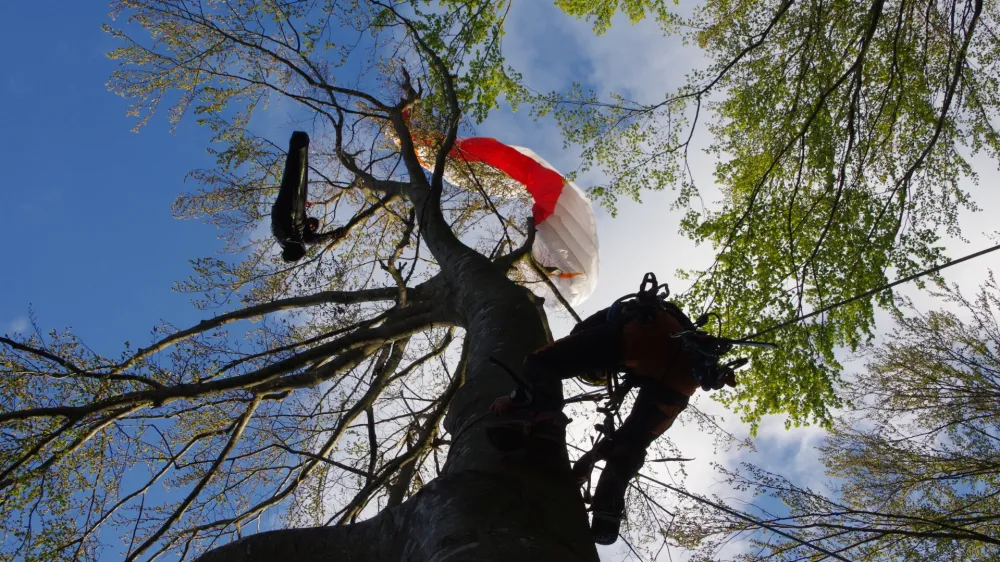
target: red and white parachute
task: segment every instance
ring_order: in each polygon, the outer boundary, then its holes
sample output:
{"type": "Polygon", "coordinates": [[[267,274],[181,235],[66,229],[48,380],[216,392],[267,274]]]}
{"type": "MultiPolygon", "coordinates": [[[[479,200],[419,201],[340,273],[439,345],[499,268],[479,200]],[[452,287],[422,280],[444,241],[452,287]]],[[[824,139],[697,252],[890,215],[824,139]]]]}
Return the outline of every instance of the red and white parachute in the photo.
{"type": "MultiPolygon", "coordinates": [[[[448,159],[488,165],[526,190],[533,199],[532,213],[537,234],[532,253],[539,263],[553,271],[549,276],[555,286],[571,305],[575,306],[586,300],[596,287],[599,265],[598,239],[592,204],[583,191],[530,149],[504,144],[492,138],[475,137],[456,140],[448,159]]],[[[433,154],[427,143],[417,141],[416,148],[421,163],[429,172],[433,166],[433,154]]],[[[445,180],[461,187],[467,176],[458,172],[462,166],[445,165],[445,180]]],[[[540,293],[546,293],[545,288],[532,286],[540,293]]]]}

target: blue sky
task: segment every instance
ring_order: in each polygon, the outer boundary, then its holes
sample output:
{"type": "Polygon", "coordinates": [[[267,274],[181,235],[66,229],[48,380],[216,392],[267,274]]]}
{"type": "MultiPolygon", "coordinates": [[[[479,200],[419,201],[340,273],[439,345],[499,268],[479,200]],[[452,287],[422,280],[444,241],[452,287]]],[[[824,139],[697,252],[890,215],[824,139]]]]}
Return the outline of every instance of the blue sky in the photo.
{"type": "MultiPolygon", "coordinates": [[[[99,28],[108,18],[104,2],[37,1],[0,3],[0,20],[6,24],[0,45],[6,56],[0,90],[0,160],[6,173],[0,186],[0,231],[6,241],[5,266],[0,274],[0,333],[25,329],[30,302],[43,330],[69,326],[97,351],[116,355],[125,339],[141,344],[148,340],[150,328],[161,318],[182,326],[205,316],[189,305],[189,296],[170,291],[172,283],[190,274],[188,260],[221,249],[214,227],[172,219],[170,205],[179,192],[195,188],[183,180],[191,169],[211,166],[207,131],[186,120],[171,134],[164,118],[156,117],[140,134],[130,132],[135,120],[126,116],[127,101],[108,92],[104,84],[116,64],[104,55],[117,44],[99,28]]],[[[588,24],[563,17],[547,2],[516,2],[509,20],[505,46],[509,59],[538,91],[564,87],[573,80],[628,92],[642,99],[661,99],[699,59],[678,48],[678,41],[662,38],[654,25],[616,25],[603,37],[594,37],[588,24]]],[[[675,268],[701,266],[711,255],[676,235],[679,214],[666,211],[672,196],[669,192],[644,196],[644,205],[623,202],[617,221],[598,210],[598,225],[602,246],[602,278],[596,292],[580,312],[591,312],[622,294],[633,291],[645,271],[656,271],[662,281],[672,282],[675,268]]],[[[812,447],[823,434],[815,428],[784,432],[781,419],[765,420],[756,456],[743,451],[715,453],[697,432],[671,432],[683,451],[699,458],[697,466],[763,458],[804,478],[822,478],[812,447]]],[[[533,123],[524,116],[497,112],[478,132],[531,148],[564,172],[576,169],[580,163],[574,149],[566,150],[552,123],[533,123]]],[[[966,232],[971,244],[954,244],[953,256],[988,246],[984,233],[994,230],[989,211],[1000,207],[994,163],[977,161],[985,177],[973,194],[988,212],[969,217],[966,232]]],[[[1000,262],[993,256],[953,269],[948,277],[975,285],[986,268],[1000,262]]],[[[690,469],[689,486],[695,490],[722,492],[709,470],[690,469]]],[[[695,154],[695,165],[708,203],[712,202],[711,161],[695,154]]],[[[281,108],[271,113],[267,127],[282,144],[288,131],[281,108]]],[[[567,318],[556,315],[552,322],[557,335],[569,330],[567,318]]],[[[746,433],[730,414],[726,427],[746,433]]],[[[706,145],[703,125],[696,142],[706,145]]],[[[711,412],[714,405],[703,398],[701,402],[711,412]]]]}
{"type": "Polygon", "coordinates": [[[197,318],[187,296],[171,292],[171,284],[189,273],[188,259],[222,246],[211,226],[171,219],[170,204],[179,192],[192,186],[183,184],[185,175],[191,169],[210,166],[213,161],[206,152],[208,133],[189,121],[170,134],[164,119],[156,119],[139,134],[129,132],[135,121],[125,116],[127,101],[108,92],[104,84],[115,65],[105,55],[116,43],[99,28],[108,18],[102,2],[65,2],[43,0],[36,2],[4,2],[0,8],[0,20],[6,24],[0,39],[0,50],[6,53],[0,87],[0,157],[4,168],[0,224],[6,244],[4,273],[0,274],[0,333],[24,327],[30,302],[43,328],[69,326],[99,350],[116,351],[126,338],[142,341],[160,316],[182,324],[197,318]]]}

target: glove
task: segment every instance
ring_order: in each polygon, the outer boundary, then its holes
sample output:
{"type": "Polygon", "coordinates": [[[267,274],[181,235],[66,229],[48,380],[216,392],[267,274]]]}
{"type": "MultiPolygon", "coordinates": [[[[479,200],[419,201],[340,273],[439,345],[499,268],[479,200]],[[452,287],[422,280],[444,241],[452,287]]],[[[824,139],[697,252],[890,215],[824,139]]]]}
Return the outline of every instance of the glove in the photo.
{"type": "Polygon", "coordinates": [[[531,402],[531,394],[525,389],[518,389],[513,391],[509,395],[499,397],[490,405],[490,411],[495,414],[504,414],[509,412],[516,408],[524,407],[531,402]]]}
{"type": "Polygon", "coordinates": [[[738,385],[736,378],[735,372],[731,371],[728,371],[720,378],[720,382],[724,385],[734,388],[738,385]]]}

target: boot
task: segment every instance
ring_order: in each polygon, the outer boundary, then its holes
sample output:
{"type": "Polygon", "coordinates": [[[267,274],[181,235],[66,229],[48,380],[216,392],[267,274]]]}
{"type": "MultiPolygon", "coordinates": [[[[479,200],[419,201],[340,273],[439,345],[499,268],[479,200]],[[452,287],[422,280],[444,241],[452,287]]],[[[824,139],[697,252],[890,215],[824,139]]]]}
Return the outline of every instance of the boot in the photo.
{"type": "Polygon", "coordinates": [[[624,510],[624,498],[628,481],[627,477],[616,470],[614,465],[609,460],[598,481],[592,501],[593,514],[591,530],[593,539],[597,544],[606,545],[614,544],[618,538],[621,521],[624,510]]]}
{"type": "Polygon", "coordinates": [[[591,529],[593,539],[596,544],[605,545],[610,545],[615,543],[619,536],[621,520],[621,516],[612,513],[594,510],[591,529]]]}
{"type": "Polygon", "coordinates": [[[645,459],[645,451],[632,449],[622,446],[615,446],[607,454],[606,465],[598,481],[593,498],[592,536],[596,544],[612,545],[617,539],[625,507],[625,496],[629,482],[639,471],[645,459]]]}

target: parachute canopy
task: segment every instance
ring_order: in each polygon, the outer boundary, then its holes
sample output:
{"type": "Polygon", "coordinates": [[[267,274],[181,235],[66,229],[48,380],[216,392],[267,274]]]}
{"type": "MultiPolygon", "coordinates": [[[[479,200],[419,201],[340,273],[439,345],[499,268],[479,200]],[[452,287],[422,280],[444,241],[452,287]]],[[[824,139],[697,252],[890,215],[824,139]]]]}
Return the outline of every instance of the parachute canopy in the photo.
{"type": "MultiPolygon", "coordinates": [[[[504,144],[493,138],[476,137],[456,140],[448,159],[459,159],[467,163],[476,162],[488,165],[517,183],[530,194],[533,200],[532,213],[537,232],[532,252],[538,262],[550,271],[549,277],[562,295],[573,306],[579,305],[591,295],[596,286],[599,266],[598,240],[595,219],[591,202],[580,188],[565,178],[545,160],[528,148],[504,144]]],[[[416,138],[415,144],[422,166],[429,171],[433,168],[433,155],[428,142],[416,138]]],[[[445,165],[445,180],[461,187],[466,177],[452,165],[445,165]]],[[[536,287],[536,292],[545,293],[545,287],[536,287]]]]}

